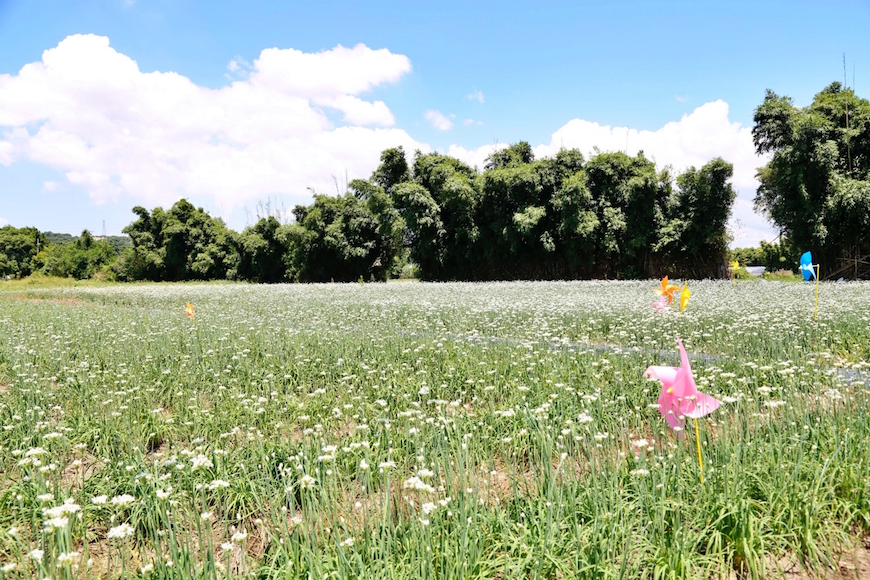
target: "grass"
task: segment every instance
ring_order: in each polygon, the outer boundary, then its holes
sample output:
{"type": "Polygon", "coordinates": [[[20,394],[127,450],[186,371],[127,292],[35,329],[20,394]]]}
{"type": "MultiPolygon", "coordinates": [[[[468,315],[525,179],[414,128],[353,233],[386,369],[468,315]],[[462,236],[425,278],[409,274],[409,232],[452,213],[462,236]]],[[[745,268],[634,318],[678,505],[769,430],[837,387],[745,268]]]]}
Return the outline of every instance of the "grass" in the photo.
{"type": "Polygon", "coordinates": [[[831,574],[854,554],[870,531],[870,412],[866,379],[870,346],[870,285],[822,284],[817,322],[812,319],[813,288],[803,284],[692,282],[688,311],[657,314],[651,306],[656,281],[491,284],[203,285],[0,287],[0,563],[3,577],[304,578],[652,578],[771,577],[786,561],[813,575],[831,574]],[[649,364],[678,364],[673,353],[677,335],[687,344],[699,388],[726,403],[701,422],[705,482],[700,482],[693,437],[677,438],[654,408],[660,386],[641,377],[649,364]],[[195,304],[195,319],[183,315],[186,302],[195,304]]]}

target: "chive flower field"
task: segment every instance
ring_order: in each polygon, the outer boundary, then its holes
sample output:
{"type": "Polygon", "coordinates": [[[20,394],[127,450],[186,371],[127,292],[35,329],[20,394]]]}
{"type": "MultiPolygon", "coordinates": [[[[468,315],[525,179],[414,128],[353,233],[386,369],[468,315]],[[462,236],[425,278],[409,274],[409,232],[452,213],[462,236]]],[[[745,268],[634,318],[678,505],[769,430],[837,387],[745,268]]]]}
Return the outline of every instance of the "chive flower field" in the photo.
{"type": "Polygon", "coordinates": [[[758,282],[690,282],[691,303],[655,309],[657,281],[552,283],[279,285],[205,284],[0,289],[0,578],[243,578],[276,579],[381,578],[673,578],[870,577],[870,283],[821,284],[817,320],[813,320],[813,285],[758,282]],[[698,389],[723,402],[719,408],[683,432],[672,430],[656,406],[662,383],[642,376],[647,366],[680,364],[676,338],[686,347],[698,389]]]}

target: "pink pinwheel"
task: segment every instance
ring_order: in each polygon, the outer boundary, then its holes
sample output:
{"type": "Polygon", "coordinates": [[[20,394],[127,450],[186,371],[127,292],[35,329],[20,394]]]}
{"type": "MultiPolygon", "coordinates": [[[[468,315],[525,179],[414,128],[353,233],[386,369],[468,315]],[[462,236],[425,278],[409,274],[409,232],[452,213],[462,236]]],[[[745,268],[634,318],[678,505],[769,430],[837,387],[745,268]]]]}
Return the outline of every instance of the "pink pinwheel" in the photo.
{"type": "Polygon", "coordinates": [[[664,296],[663,296],[657,301],[651,303],[651,306],[656,309],[657,312],[661,312],[667,309],[668,305],[664,296]]]}
{"type": "Polygon", "coordinates": [[[680,351],[681,367],[649,366],[643,376],[655,378],[662,382],[662,390],[658,400],[658,409],[672,428],[682,430],[684,417],[690,417],[696,419],[707,415],[714,411],[721,405],[720,401],[709,395],[699,392],[695,383],[687,354],[680,339],[677,339],[680,351]]]}

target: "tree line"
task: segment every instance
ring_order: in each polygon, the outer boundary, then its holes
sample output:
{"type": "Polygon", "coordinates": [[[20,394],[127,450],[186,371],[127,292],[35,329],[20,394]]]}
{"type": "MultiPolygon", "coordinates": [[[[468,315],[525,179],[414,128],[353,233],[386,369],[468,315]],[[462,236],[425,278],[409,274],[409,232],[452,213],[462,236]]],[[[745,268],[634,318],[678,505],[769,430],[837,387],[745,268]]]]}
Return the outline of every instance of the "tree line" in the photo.
{"type": "MultiPolygon", "coordinates": [[[[229,230],[222,220],[182,199],[169,209],[133,207],[137,219],[123,229],[133,243],[116,255],[106,242],[95,242],[87,231],[75,243],[50,246],[36,258],[20,257],[17,275],[35,271],[87,278],[97,270],[112,279],[167,281],[228,279],[270,283],[280,282],[381,281],[397,276],[409,262],[423,280],[471,280],[633,278],[670,274],[685,277],[716,277],[727,258],[727,222],[735,194],[730,184],[732,166],[719,158],[674,177],[668,168],[660,170],[642,154],[598,153],[587,161],[578,150],[561,150],[555,157],[536,160],[528,143],[521,142],[491,154],[482,173],[455,158],[437,153],[416,153],[410,165],[401,147],[384,150],[380,164],[369,179],[351,180],[344,195],[314,195],[313,204],[295,206],[291,223],[285,223],[276,215],[264,215],[240,233],[229,230]]],[[[33,243],[22,246],[22,257],[32,254],[33,243]]]]}
{"type": "MultiPolygon", "coordinates": [[[[95,240],[86,232],[72,244],[47,244],[37,253],[35,228],[0,227],[0,275],[20,277],[35,271],[77,277],[100,275],[119,280],[245,280],[263,283],[386,280],[412,265],[418,277],[429,280],[582,279],[587,278],[716,277],[729,259],[727,223],[736,194],[730,184],[733,166],[719,158],[675,176],[670,168],[659,169],[641,153],[597,152],[588,160],[577,150],[561,150],[553,157],[536,159],[528,143],[520,142],[490,154],[482,171],[445,154],[416,152],[410,161],[402,147],[383,150],[378,167],[368,179],[352,180],[343,195],[315,194],[312,204],[295,206],[288,224],[284,215],[266,214],[240,233],[229,230],[222,220],[182,199],[168,209],[133,207],[136,219],[124,229],[132,244],[125,248],[95,240]]],[[[870,104],[839,83],[831,83],[806,107],[796,107],[791,99],[768,91],[754,115],[753,140],[758,153],[772,156],[758,172],[760,184],[754,203],[781,231],[779,242],[740,253],[748,261],[762,261],[769,269],[794,268],[799,252],[812,250],[824,273],[836,272],[838,258],[854,259],[856,276],[859,262],[870,259],[870,104]]]]}
{"type": "Polygon", "coordinates": [[[578,150],[563,150],[554,157],[535,161],[530,145],[522,142],[491,154],[482,173],[455,158],[437,153],[416,153],[410,165],[402,148],[386,149],[371,178],[352,180],[343,196],[314,195],[313,204],[295,206],[292,223],[283,223],[274,215],[265,216],[237,235],[220,221],[182,199],[169,210],[133,208],[138,219],[124,229],[134,244],[120,256],[116,271],[119,279],[140,280],[234,279],[267,282],[381,281],[396,275],[409,260],[423,280],[468,280],[630,278],[656,276],[665,272],[686,277],[716,276],[727,257],[726,224],[735,195],[729,183],[733,167],[719,158],[673,178],[668,169],[660,171],[643,154],[599,153],[587,162],[578,150]]]}

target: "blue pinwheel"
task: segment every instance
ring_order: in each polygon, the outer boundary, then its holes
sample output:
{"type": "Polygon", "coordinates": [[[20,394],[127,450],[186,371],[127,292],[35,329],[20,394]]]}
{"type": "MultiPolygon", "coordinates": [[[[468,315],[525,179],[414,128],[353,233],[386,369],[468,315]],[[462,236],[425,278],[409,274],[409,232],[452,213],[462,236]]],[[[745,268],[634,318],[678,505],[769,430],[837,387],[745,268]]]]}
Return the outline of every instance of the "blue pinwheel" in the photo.
{"type": "Polygon", "coordinates": [[[812,255],[810,251],[806,251],[800,258],[800,269],[805,281],[809,281],[816,278],[816,273],[815,266],[812,262],[812,255]]]}

